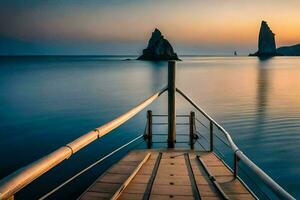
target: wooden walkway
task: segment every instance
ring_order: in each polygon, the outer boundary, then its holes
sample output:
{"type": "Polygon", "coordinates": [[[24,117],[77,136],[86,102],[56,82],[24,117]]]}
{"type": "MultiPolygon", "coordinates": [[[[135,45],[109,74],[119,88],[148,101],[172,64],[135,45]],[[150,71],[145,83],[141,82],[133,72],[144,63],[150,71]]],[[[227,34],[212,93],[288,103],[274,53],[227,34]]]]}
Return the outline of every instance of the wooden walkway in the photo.
{"type": "Polygon", "coordinates": [[[173,150],[145,150],[141,151],[134,151],[130,153],[112,167],[94,182],[80,198],[84,200],[109,199],[133,200],[138,199],[151,199],[160,200],[171,199],[180,200],[205,199],[209,200],[220,199],[255,199],[243,184],[239,180],[234,178],[232,173],[215,154],[207,152],[200,152],[173,150]]]}

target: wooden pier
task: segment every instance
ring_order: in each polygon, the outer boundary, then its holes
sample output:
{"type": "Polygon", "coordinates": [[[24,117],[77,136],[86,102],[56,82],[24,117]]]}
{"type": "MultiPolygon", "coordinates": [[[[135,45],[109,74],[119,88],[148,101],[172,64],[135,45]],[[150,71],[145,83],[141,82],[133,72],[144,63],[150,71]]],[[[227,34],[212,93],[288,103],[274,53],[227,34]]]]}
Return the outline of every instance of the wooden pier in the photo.
{"type": "Polygon", "coordinates": [[[80,198],[83,200],[114,199],[131,200],[154,199],[160,200],[165,199],[187,200],[194,199],[207,199],[211,200],[218,199],[255,199],[250,192],[233,174],[215,154],[211,152],[200,152],[184,150],[143,150],[139,151],[133,151],[126,156],[108,170],[94,182],[80,198]]]}

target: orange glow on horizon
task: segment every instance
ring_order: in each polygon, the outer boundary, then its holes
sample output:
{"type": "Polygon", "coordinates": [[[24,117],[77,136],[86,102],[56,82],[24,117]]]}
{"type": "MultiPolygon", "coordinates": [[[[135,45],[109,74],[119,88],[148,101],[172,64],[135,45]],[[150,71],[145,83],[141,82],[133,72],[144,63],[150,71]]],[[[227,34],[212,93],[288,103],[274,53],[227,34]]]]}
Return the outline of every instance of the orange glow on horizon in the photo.
{"type": "Polygon", "coordinates": [[[58,8],[54,10],[50,8],[44,9],[42,13],[39,8],[21,12],[11,18],[12,25],[2,30],[2,35],[4,35],[24,40],[54,40],[58,41],[71,40],[75,40],[93,42],[105,41],[138,42],[146,42],[155,27],[159,28],[165,36],[168,39],[173,43],[208,45],[216,46],[230,44],[249,45],[256,46],[259,28],[261,20],[266,20],[276,36],[277,45],[284,45],[300,43],[300,14],[298,10],[300,6],[300,2],[295,0],[291,0],[287,3],[282,1],[274,0],[255,0],[246,2],[241,0],[231,1],[203,0],[199,1],[193,0],[186,2],[165,0],[164,2],[138,2],[128,5],[105,7],[85,7],[73,5],[73,7],[66,10],[58,8]]]}

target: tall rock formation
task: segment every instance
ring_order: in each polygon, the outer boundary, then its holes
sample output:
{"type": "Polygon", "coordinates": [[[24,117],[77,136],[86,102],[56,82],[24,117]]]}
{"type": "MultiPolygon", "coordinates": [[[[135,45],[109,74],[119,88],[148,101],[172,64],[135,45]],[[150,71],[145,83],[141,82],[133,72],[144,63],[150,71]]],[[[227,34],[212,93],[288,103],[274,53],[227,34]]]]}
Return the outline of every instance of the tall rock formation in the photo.
{"type": "Polygon", "coordinates": [[[258,45],[258,51],[254,54],[250,54],[250,56],[258,56],[262,57],[267,56],[274,56],[278,55],[276,50],[275,35],[269,27],[267,23],[268,22],[262,21],[259,34],[258,45]]]}
{"type": "Polygon", "coordinates": [[[167,41],[158,29],[155,29],[148,43],[148,44],[147,48],[143,50],[143,54],[139,57],[138,56],[138,60],[179,60],[178,56],[177,55],[174,51],[172,46],[171,45],[168,40],[167,41]]]}

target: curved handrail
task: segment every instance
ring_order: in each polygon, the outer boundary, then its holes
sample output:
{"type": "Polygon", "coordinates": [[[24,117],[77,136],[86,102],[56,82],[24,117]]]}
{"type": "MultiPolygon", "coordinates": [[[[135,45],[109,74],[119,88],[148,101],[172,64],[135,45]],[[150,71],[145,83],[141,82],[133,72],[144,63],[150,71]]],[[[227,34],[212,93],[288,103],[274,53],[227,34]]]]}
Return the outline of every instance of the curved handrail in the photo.
{"type": "Polygon", "coordinates": [[[236,156],[241,160],[252,170],[256,173],[269,188],[282,199],[285,199],[294,200],[296,199],[292,196],[286,191],[277,183],[269,176],[247,157],[237,146],[234,142],[229,133],[211,117],[202,109],[189,97],[182,91],[176,87],[176,91],[181,95],[190,103],[210,121],[220,130],[222,131],[229,143],[236,156]]]}
{"type": "Polygon", "coordinates": [[[111,131],[115,129],[130,119],[159,97],[162,94],[168,89],[165,87],[153,95],[138,105],[127,112],[119,116],[113,120],[87,133],[73,141],[51,153],[23,168],[22,168],[3,179],[0,184],[0,199],[5,199],[9,198],[16,193],[40,176],[48,171],[63,161],[70,157],[78,151],[92,142],[97,139],[98,139],[111,131]]]}

